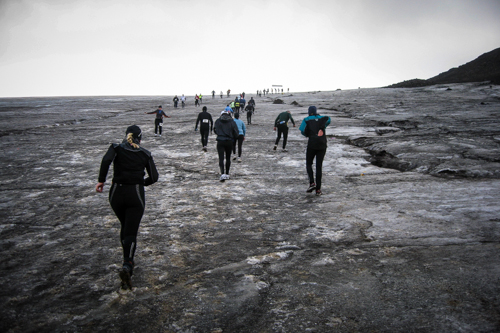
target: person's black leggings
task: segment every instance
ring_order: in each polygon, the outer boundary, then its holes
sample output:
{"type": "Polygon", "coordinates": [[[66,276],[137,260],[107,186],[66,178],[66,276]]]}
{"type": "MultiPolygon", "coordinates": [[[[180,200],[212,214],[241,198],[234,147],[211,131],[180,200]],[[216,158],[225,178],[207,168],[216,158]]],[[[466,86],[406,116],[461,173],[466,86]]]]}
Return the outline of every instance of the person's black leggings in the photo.
{"type": "Polygon", "coordinates": [[[322,173],[322,166],[325,154],[326,154],[326,149],[322,150],[318,150],[307,148],[306,155],[306,168],[309,179],[309,184],[316,183],[316,189],[319,190],[321,189],[322,173]],[[312,166],[315,156],[316,158],[316,181],[315,183],[314,174],[312,168],[312,166]]]}
{"type": "Polygon", "coordinates": [[[251,118],[252,114],[249,112],[247,112],[247,124],[251,124],[251,118]]]}
{"type": "Polygon", "coordinates": [[[134,255],[136,249],[138,229],[145,209],[145,199],[144,186],[139,184],[133,185],[118,184],[113,183],[110,190],[109,197],[110,204],[121,224],[120,238],[123,250],[124,262],[133,261],[134,255]]]}
{"type": "Polygon", "coordinates": [[[208,125],[206,128],[203,126],[200,127],[200,131],[202,146],[205,147],[208,145],[208,138],[210,131],[208,125]]]}
{"type": "Polygon", "coordinates": [[[155,134],[159,134],[160,135],[162,134],[162,130],[163,120],[161,119],[155,119],[155,134]]]}
{"type": "Polygon", "coordinates": [[[231,152],[233,148],[233,141],[231,140],[225,140],[221,141],[217,141],[217,149],[219,157],[219,165],[221,173],[222,174],[229,174],[230,167],[231,163],[230,156],[231,158],[231,152]],[[224,158],[225,160],[225,169],[224,166],[224,158]]]}
{"type": "Polygon", "coordinates": [[[278,126],[277,129],[277,138],[275,144],[277,146],[281,138],[282,133],[283,135],[283,149],[285,149],[287,143],[288,131],[288,126],[278,126]]]}
{"type": "Polygon", "coordinates": [[[239,135],[237,139],[237,141],[234,141],[233,146],[233,154],[236,154],[236,143],[238,146],[238,157],[241,157],[242,149],[242,144],[244,140],[244,136],[243,135],[239,135]]]}

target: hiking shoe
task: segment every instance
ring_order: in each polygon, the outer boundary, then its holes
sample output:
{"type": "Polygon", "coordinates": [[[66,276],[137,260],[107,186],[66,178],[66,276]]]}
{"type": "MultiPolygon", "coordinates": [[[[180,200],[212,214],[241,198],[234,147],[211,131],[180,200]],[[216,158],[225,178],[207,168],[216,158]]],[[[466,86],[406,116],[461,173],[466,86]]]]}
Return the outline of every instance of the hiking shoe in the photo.
{"type": "Polygon", "coordinates": [[[316,187],[315,183],[311,183],[309,187],[306,192],[309,193],[316,189],[316,187]]]}
{"type": "Polygon", "coordinates": [[[131,277],[133,273],[133,264],[131,263],[126,263],[128,262],[124,263],[122,268],[119,273],[119,274],[121,281],[121,288],[125,290],[128,289],[132,289],[131,277]]]}
{"type": "Polygon", "coordinates": [[[224,174],[222,174],[220,178],[220,181],[223,182],[226,180],[226,175],[224,174]]]}
{"type": "Polygon", "coordinates": [[[206,146],[201,149],[206,152],[207,152],[207,147],[206,146]]]}
{"type": "Polygon", "coordinates": [[[287,152],[287,149],[283,148],[282,152],[287,152]]]}
{"type": "Polygon", "coordinates": [[[319,189],[317,189],[316,192],[316,196],[318,196],[322,195],[322,191],[319,189]]]}
{"type": "Polygon", "coordinates": [[[275,145],[273,149],[274,150],[278,149],[277,148],[277,145],[275,145]]]}
{"type": "Polygon", "coordinates": [[[238,157],[237,162],[241,163],[242,161],[241,157],[238,157]]]}
{"type": "Polygon", "coordinates": [[[225,174],[225,179],[227,180],[231,179],[230,178],[229,174],[225,174]]]}
{"type": "Polygon", "coordinates": [[[233,161],[237,159],[237,157],[235,155],[233,158],[233,161]]]}

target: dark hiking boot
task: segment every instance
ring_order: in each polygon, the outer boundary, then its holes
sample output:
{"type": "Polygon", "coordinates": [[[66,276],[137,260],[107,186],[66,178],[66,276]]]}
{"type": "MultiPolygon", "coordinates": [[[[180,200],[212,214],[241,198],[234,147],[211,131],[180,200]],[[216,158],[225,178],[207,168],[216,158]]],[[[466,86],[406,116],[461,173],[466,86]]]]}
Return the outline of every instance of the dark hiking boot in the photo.
{"type": "Polygon", "coordinates": [[[309,193],[310,193],[316,189],[316,187],[315,183],[311,183],[309,187],[306,192],[309,193]]]}

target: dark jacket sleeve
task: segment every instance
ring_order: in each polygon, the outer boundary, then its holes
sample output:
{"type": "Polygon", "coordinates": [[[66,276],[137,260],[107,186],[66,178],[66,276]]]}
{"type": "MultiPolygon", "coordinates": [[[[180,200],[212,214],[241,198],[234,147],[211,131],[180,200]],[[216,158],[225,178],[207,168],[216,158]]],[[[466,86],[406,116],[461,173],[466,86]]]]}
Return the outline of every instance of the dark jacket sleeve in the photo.
{"type": "Polygon", "coordinates": [[[237,125],[234,121],[233,119],[232,123],[233,131],[233,139],[236,140],[238,138],[239,134],[238,126],[237,125]]]}
{"type": "Polygon", "coordinates": [[[211,125],[210,129],[212,132],[213,128],[213,124],[214,126],[213,120],[211,115],[209,115],[209,118],[211,125]]]}
{"type": "Polygon", "coordinates": [[[199,128],[198,127],[198,125],[200,121],[201,114],[198,114],[197,121],[196,119],[195,129],[199,128]]]}
{"type": "Polygon", "coordinates": [[[217,119],[215,122],[213,130],[215,134],[219,134],[217,132],[219,124],[219,120],[217,119]]]}
{"type": "Polygon", "coordinates": [[[117,145],[113,144],[108,148],[108,150],[102,160],[101,164],[98,178],[98,182],[103,183],[106,181],[107,176],[109,169],[110,166],[114,159],[116,155],[115,146],[117,145]]]}
{"type": "Polygon", "coordinates": [[[148,186],[158,181],[159,175],[157,170],[152,156],[149,156],[149,160],[147,165],[146,166],[146,170],[148,174],[149,177],[146,178],[144,182],[144,186],[148,186]]]}

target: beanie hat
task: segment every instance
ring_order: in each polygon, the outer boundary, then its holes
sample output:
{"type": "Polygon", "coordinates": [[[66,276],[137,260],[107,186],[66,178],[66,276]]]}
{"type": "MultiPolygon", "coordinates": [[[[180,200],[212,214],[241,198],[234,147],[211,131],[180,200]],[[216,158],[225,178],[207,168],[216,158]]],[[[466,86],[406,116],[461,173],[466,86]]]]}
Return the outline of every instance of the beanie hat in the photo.
{"type": "Polygon", "coordinates": [[[207,107],[205,106],[203,106],[202,111],[207,111],[207,107]]]}
{"type": "Polygon", "coordinates": [[[234,116],[236,119],[239,119],[239,113],[235,113],[234,116]]]}
{"type": "Polygon", "coordinates": [[[142,134],[142,132],[138,125],[131,125],[133,126],[129,126],[126,131],[126,134],[132,133],[134,139],[141,140],[142,134]]]}
{"type": "Polygon", "coordinates": [[[309,116],[314,115],[318,114],[317,113],[317,108],[314,106],[310,106],[308,109],[308,114],[309,116]]]}

